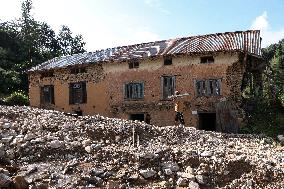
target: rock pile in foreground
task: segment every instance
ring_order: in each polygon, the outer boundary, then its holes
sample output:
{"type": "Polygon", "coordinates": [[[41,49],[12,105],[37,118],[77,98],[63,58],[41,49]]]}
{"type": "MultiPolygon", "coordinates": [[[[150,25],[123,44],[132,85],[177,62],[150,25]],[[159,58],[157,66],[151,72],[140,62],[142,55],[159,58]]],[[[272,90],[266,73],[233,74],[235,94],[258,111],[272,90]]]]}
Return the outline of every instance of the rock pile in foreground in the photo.
{"type": "Polygon", "coordinates": [[[30,188],[34,189],[57,188],[172,188],[189,188],[193,189],[204,188],[284,188],[284,148],[270,138],[248,135],[234,135],[202,131],[191,128],[181,128],[174,126],[158,127],[142,123],[125,120],[108,118],[97,115],[93,116],[74,117],[61,112],[27,107],[14,107],[0,106],[0,188],[12,188],[21,189],[30,188]]]}

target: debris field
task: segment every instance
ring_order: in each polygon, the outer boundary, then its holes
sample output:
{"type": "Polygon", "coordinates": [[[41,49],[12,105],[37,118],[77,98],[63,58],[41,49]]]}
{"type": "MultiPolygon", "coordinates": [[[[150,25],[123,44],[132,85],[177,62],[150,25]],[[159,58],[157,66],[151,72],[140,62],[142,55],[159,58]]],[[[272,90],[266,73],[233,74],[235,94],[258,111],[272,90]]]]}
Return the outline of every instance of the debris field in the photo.
{"type": "Polygon", "coordinates": [[[195,189],[222,188],[284,188],[284,147],[272,139],[267,137],[252,135],[229,134],[198,130],[192,127],[167,126],[159,127],[142,122],[103,117],[99,115],[91,116],[75,116],[60,112],[29,107],[9,106],[0,106],[0,188],[33,189],[58,188],[64,189],[71,188],[185,188],[195,189]]]}

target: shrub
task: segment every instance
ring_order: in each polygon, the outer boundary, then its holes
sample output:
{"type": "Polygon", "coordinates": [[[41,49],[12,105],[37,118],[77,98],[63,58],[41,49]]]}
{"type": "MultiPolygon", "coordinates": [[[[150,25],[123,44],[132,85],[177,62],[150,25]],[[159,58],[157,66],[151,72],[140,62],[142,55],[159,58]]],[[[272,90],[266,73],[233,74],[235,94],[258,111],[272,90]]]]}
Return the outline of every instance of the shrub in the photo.
{"type": "Polygon", "coordinates": [[[259,98],[258,99],[254,99],[252,103],[254,104],[252,111],[248,112],[248,123],[246,127],[241,128],[241,133],[245,133],[262,134],[273,137],[275,137],[280,134],[284,134],[284,113],[281,107],[279,107],[278,103],[277,106],[276,106],[268,100],[259,98]]]}
{"type": "Polygon", "coordinates": [[[18,92],[14,92],[5,98],[4,101],[5,101],[7,105],[17,105],[21,106],[25,105],[29,105],[29,101],[27,93],[26,95],[23,91],[16,91],[18,92]]]}

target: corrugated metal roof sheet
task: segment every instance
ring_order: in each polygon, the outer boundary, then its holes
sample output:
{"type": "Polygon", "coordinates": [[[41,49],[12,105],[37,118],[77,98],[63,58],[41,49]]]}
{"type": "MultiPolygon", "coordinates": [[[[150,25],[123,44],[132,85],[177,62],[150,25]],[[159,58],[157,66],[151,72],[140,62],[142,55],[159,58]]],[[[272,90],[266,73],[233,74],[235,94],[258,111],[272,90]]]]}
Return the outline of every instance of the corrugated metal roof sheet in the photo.
{"type": "Polygon", "coordinates": [[[144,58],[162,55],[167,55],[185,53],[187,54],[194,53],[217,52],[222,51],[241,51],[258,56],[261,56],[261,45],[260,30],[249,30],[247,31],[242,31],[221,33],[188,37],[145,43],[126,46],[105,49],[93,52],[77,54],[68,56],[56,57],[30,69],[29,71],[45,70],[49,69],[66,67],[71,65],[113,61],[122,61],[137,58],[144,58]]]}

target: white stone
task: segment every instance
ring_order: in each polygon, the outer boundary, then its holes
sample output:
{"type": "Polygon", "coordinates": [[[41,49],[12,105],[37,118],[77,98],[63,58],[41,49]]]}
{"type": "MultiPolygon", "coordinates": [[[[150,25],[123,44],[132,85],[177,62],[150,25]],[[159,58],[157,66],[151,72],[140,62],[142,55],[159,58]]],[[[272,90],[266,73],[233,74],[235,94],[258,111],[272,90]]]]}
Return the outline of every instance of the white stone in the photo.
{"type": "Polygon", "coordinates": [[[172,175],[173,173],[171,169],[167,168],[164,170],[164,171],[166,175],[172,175]]]}
{"type": "Polygon", "coordinates": [[[180,177],[177,181],[176,184],[177,182],[177,186],[186,187],[187,185],[188,180],[185,178],[180,177]]]}
{"type": "Polygon", "coordinates": [[[193,181],[190,181],[188,185],[188,189],[200,189],[199,184],[193,181]]]}
{"type": "Polygon", "coordinates": [[[179,177],[186,178],[193,181],[195,180],[195,176],[191,173],[183,172],[179,172],[177,173],[179,177]]]}
{"type": "Polygon", "coordinates": [[[85,150],[87,153],[91,153],[93,150],[91,146],[87,146],[86,145],[85,150]]]}
{"type": "Polygon", "coordinates": [[[195,177],[198,183],[201,184],[206,184],[205,177],[202,175],[196,175],[195,177]]]}
{"type": "Polygon", "coordinates": [[[200,156],[203,157],[211,157],[212,156],[212,152],[208,151],[205,151],[201,153],[200,156]]]}
{"type": "Polygon", "coordinates": [[[8,143],[12,141],[13,137],[14,136],[7,136],[9,137],[5,137],[0,140],[4,143],[8,143]]]}
{"type": "Polygon", "coordinates": [[[186,166],[185,172],[188,173],[193,174],[193,168],[189,166],[187,168],[186,166]]]}

